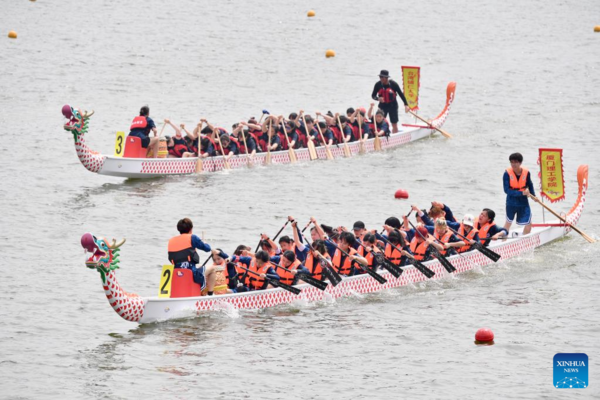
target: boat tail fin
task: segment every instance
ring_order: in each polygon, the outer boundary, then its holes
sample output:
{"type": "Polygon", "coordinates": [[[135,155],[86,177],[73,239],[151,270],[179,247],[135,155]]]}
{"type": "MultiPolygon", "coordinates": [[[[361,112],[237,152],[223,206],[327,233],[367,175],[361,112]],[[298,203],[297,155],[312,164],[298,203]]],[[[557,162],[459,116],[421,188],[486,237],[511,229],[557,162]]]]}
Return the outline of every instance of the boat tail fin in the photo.
{"type": "Polygon", "coordinates": [[[578,188],[578,195],[577,199],[575,203],[567,215],[567,221],[571,224],[575,225],[580,217],[584,206],[586,193],[588,186],[588,165],[580,165],[577,172],[578,188]]]}
{"type": "Polygon", "coordinates": [[[431,124],[438,128],[441,128],[445,121],[449,112],[455,97],[456,82],[450,82],[447,87],[447,95],[446,104],[444,108],[441,112],[436,118],[431,121],[431,124]]]}

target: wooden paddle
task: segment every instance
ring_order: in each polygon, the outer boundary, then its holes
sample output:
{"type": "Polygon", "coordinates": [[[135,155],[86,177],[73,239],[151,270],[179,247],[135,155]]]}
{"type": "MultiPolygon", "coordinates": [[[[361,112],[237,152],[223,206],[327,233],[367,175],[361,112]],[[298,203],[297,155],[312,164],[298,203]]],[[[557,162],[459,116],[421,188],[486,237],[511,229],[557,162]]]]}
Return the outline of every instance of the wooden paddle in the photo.
{"type": "Polygon", "coordinates": [[[203,164],[201,156],[201,152],[200,147],[201,147],[200,140],[200,131],[202,127],[203,123],[201,121],[198,127],[197,134],[198,132],[198,156],[196,164],[196,173],[201,173],[203,170],[203,164]]]}
{"type": "Polygon", "coordinates": [[[364,154],[365,152],[363,136],[362,129],[362,115],[359,109],[357,117],[359,134],[359,154],[364,154]]]}
{"type": "Polygon", "coordinates": [[[343,144],[344,144],[344,156],[348,158],[349,156],[350,158],[352,154],[348,144],[346,140],[346,136],[343,129],[339,116],[337,116],[338,127],[339,127],[343,144]]]}
{"type": "Polygon", "coordinates": [[[308,130],[305,118],[303,112],[301,112],[301,116],[304,124],[304,128],[306,133],[307,139],[307,147],[309,151],[309,157],[311,161],[316,160],[318,157],[315,147],[314,142],[308,130]]]}
{"type": "Polygon", "coordinates": [[[248,166],[252,166],[252,159],[248,151],[248,148],[246,139],[244,131],[243,126],[242,127],[240,133],[242,137],[245,149],[246,154],[247,156],[248,166]]]}
{"type": "Polygon", "coordinates": [[[231,169],[231,167],[227,158],[224,152],[224,149],[220,139],[220,131],[217,129],[216,128],[217,132],[216,137],[219,144],[220,150],[221,148],[221,153],[223,157],[225,168],[226,169],[231,169]]]}
{"type": "Polygon", "coordinates": [[[330,149],[329,144],[330,143],[326,142],[323,134],[318,122],[318,118],[317,116],[316,123],[317,129],[320,135],[321,139],[322,140],[326,150],[326,155],[328,160],[332,160],[333,158],[333,156],[330,149]]]}
{"type": "Polygon", "coordinates": [[[291,164],[292,163],[296,163],[297,161],[297,157],[295,152],[293,148],[290,143],[289,137],[287,133],[286,126],[285,127],[286,121],[284,117],[283,120],[283,124],[282,128],[285,136],[288,147],[288,151],[291,164]]]}
{"type": "Polygon", "coordinates": [[[271,136],[272,120],[269,120],[268,136],[267,151],[267,155],[265,159],[265,164],[270,165],[271,163],[271,153],[270,149],[271,145],[271,136]]]}
{"type": "Polygon", "coordinates": [[[425,123],[430,127],[436,130],[446,137],[449,138],[453,138],[453,136],[441,129],[437,128],[434,126],[429,122],[417,114],[410,110],[408,112],[418,119],[425,123]]]}
{"type": "Polygon", "coordinates": [[[373,121],[375,138],[374,141],[374,147],[375,151],[381,151],[381,142],[377,128],[376,113],[373,116],[373,121]]]}
{"type": "MultiPolygon", "coordinates": [[[[309,284],[323,291],[327,288],[328,284],[327,283],[314,278],[308,274],[300,271],[297,271],[296,276],[300,279],[309,284]]],[[[275,263],[271,262],[276,268],[279,268],[289,272],[293,271],[280,265],[275,263]]]]}
{"type": "MultiPolygon", "coordinates": [[[[297,295],[300,294],[301,290],[292,286],[282,283],[275,279],[273,279],[269,278],[265,273],[265,278],[262,279],[264,279],[270,284],[275,287],[278,287],[297,295]]],[[[261,276],[261,274],[253,271],[240,265],[235,266],[237,267],[247,271],[247,272],[257,276],[261,276]]]]}
{"type": "Polygon", "coordinates": [[[542,202],[536,197],[530,194],[528,196],[539,204],[544,208],[554,215],[556,217],[574,230],[578,233],[586,240],[590,243],[594,243],[597,241],[585,233],[575,226],[571,224],[565,219],[549,207],[542,202]]]}

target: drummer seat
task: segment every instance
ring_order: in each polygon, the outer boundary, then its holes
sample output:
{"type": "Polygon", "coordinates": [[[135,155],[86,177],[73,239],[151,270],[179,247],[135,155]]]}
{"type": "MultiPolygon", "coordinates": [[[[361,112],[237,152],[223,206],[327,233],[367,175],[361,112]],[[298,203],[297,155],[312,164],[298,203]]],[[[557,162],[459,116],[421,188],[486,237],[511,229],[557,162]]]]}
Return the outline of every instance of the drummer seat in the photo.
{"type": "Polygon", "coordinates": [[[194,282],[192,272],[190,269],[175,268],[173,271],[173,279],[171,285],[171,293],[170,298],[190,297],[194,297],[201,296],[201,292],[200,285],[194,282]]]}
{"type": "Polygon", "coordinates": [[[146,158],[148,148],[143,148],[141,144],[141,140],[139,137],[131,136],[127,136],[125,140],[126,141],[123,157],[126,158],[146,158]]]}

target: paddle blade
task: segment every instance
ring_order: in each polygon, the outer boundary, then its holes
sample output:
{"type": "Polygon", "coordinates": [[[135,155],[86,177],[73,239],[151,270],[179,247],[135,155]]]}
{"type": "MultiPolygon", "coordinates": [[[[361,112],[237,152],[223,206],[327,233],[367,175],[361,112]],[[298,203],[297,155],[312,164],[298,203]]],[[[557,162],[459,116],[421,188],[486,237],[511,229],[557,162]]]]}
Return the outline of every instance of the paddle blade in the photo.
{"type": "Polygon", "coordinates": [[[450,273],[456,271],[456,268],[448,261],[446,257],[439,252],[439,250],[432,246],[430,246],[435,256],[445,269],[450,273]]]}
{"type": "Polygon", "coordinates": [[[394,277],[399,278],[402,273],[403,273],[403,270],[384,257],[382,253],[377,253],[375,256],[376,261],[377,259],[378,264],[391,273],[394,277]]]}
{"type": "Polygon", "coordinates": [[[432,278],[435,274],[435,272],[434,272],[419,261],[411,258],[410,261],[411,264],[424,275],[428,278],[432,278]]]}
{"type": "Polygon", "coordinates": [[[368,274],[374,279],[381,284],[385,284],[387,281],[388,280],[378,274],[374,271],[366,267],[365,267],[364,271],[368,274]]]}
{"type": "Polygon", "coordinates": [[[268,281],[272,286],[281,288],[292,293],[297,295],[300,294],[301,290],[297,288],[280,282],[276,280],[268,280],[268,281]]]}
{"type": "Polygon", "coordinates": [[[352,156],[351,151],[348,144],[346,143],[344,143],[344,155],[347,159],[348,158],[352,156]]]}
{"type": "Polygon", "coordinates": [[[322,267],[323,274],[335,288],[342,280],[341,276],[332,268],[328,265],[326,265],[322,267]]]}
{"type": "Polygon", "coordinates": [[[315,146],[313,141],[309,139],[307,144],[309,152],[309,157],[311,161],[314,160],[315,160],[319,157],[318,156],[316,152],[315,146]]]}
{"type": "Polygon", "coordinates": [[[327,288],[328,284],[325,282],[316,279],[309,275],[305,273],[298,273],[297,275],[299,279],[323,291],[327,288]]]}
{"type": "Polygon", "coordinates": [[[382,147],[381,146],[381,141],[379,136],[375,136],[374,143],[374,150],[377,151],[381,151],[382,147]]]}
{"type": "Polygon", "coordinates": [[[480,243],[476,243],[472,246],[479,251],[484,255],[492,260],[493,262],[497,262],[501,257],[501,255],[484,246],[480,243]]]}

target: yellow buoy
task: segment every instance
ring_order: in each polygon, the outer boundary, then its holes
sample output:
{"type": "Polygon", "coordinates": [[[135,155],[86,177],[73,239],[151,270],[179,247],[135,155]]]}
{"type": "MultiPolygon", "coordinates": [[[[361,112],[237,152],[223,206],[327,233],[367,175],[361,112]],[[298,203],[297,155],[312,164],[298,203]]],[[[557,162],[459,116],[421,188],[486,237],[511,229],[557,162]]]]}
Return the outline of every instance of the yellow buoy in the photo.
{"type": "Polygon", "coordinates": [[[594,27],[594,32],[600,32],[600,25],[598,25],[594,27]]]}
{"type": "Polygon", "coordinates": [[[16,39],[17,37],[17,33],[14,31],[9,31],[8,36],[9,38],[16,39]]]}
{"type": "Polygon", "coordinates": [[[316,14],[314,10],[309,10],[307,14],[308,17],[314,17],[316,14]]]}
{"type": "Polygon", "coordinates": [[[325,54],[327,58],[335,57],[336,54],[334,50],[328,49],[325,54]]]}

